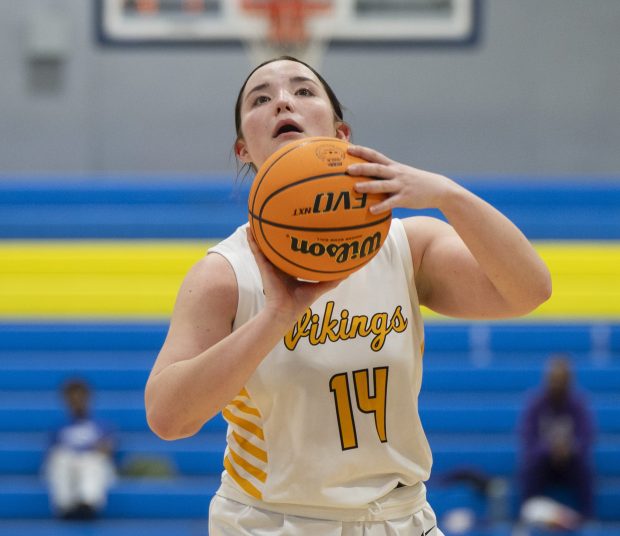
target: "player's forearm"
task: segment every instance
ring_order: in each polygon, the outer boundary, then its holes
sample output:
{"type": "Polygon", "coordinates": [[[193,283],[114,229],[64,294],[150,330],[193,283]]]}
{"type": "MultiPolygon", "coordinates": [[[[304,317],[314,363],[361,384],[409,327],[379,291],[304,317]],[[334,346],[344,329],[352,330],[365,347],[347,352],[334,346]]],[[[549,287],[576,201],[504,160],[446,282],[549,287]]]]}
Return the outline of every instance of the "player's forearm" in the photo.
{"type": "Polygon", "coordinates": [[[526,314],[548,299],[551,294],[551,280],[549,272],[545,264],[524,235],[510,220],[489,204],[464,188],[454,184],[442,197],[439,208],[467,246],[476,259],[483,271],[514,314],[526,314]]]}
{"type": "Polygon", "coordinates": [[[238,329],[196,357],[171,364],[149,379],[145,393],[145,400],[149,425],[156,434],[164,439],[171,440],[191,436],[198,432],[205,423],[223,409],[242,389],[253,372],[294,323],[295,319],[285,315],[279,316],[265,309],[238,329]]]}

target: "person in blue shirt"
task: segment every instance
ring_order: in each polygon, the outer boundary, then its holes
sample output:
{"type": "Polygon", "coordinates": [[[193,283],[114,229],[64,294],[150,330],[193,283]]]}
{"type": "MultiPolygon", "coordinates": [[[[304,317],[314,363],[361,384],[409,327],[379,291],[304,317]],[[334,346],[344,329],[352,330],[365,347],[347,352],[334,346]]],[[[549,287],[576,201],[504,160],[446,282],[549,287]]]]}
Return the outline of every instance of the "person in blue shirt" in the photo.
{"type": "Polygon", "coordinates": [[[113,460],[114,442],[111,430],[93,418],[90,411],[91,390],[87,383],[77,378],[66,382],[63,387],[62,392],[69,416],[69,421],[53,433],[51,444],[46,460],[45,469],[52,505],[56,515],[63,519],[93,519],[101,512],[106,503],[109,488],[114,481],[115,469],[113,460]]]}

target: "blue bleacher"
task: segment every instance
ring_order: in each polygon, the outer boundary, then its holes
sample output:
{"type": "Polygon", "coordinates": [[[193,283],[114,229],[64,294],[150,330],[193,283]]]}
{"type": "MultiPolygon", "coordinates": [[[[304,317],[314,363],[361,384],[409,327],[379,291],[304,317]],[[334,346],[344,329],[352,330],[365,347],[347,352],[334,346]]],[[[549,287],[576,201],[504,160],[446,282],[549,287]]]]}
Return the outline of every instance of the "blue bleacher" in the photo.
{"type": "MultiPolygon", "coordinates": [[[[225,425],[221,417],[213,418],[197,436],[176,442],[161,441],[148,431],[144,415],[143,386],[156,351],[165,334],[165,323],[89,323],[85,324],[5,323],[0,328],[0,520],[0,535],[4,528],[29,518],[34,533],[51,517],[47,496],[40,474],[49,431],[63,419],[62,404],[57,391],[63,380],[76,374],[88,378],[96,388],[94,407],[98,416],[118,427],[119,466],[136,456],[166,457],[179,474],[174,479],[139,479],[123,477],[112,492],[105,518],[106,522],[177,518],[188,534],[204,519],[221,470],[225,425]]],[[[564,350],[574,352],[577,383],[587,391],[595,409],[599,433],[594,462],[599,476],[597,494],[598,518],[607,522],[620,522],[620,352],[610,347],[605,360],[593,360],[583,342],[589,340],[593,326],[585,324],[574,325],[567,337],[565,324],[484,324],[490,333],[487,363],[477,363],[472,346],[472,326],[465,324],[436,324],[427,325],[427,347],[424,359],[425,374],[419,408],[434,454],[434,474],[439,476],[464,464],[513,481],[517,462],[516,427],[519,413],[528,390],[539,384],[544,358],[560,339],[564,350]],[[510,341],[527,332],[530,337],[515,350],[510,341]],[[504,362],[503,347],[511,348],[504,362]]],[[[429,496],[440,517],[455,502],[472,500],[468,490],[444,489],[432,479],[429,485],[429,496]]],[[[620,325],[608,325],[613,334],[620,332],[620,325]]],[[[514,503],[517,491],[510,491],[514,503]]],[[[121,531],[122,524],[110,524],[121,531]]]]}
{"type": "MultiPolygon", "coordinates": [[[[247,218],[246,194],[249,189],[249,181],[230,177],[102,177],[52,178],[0,178],[0,239],[15,238],[213,238],[226,236],[247,218]]],[[[610,239],[620,237],[620,189],[618,179],[602,179],[584,178],[535,180],[517,177],[501,177],[494,180],[460,181],[498,208],[514,221],[530,239],[610,239]]],[[[401,216],[407,212],[396,210],[394,215],[401,216]]]]}
{"type": "MultiPolygon", "coordinates": [[[[173,442],[161,441],[147,429],[142,392],[153,360],[166,335],[164,322],[97,322],[86,319],[82,322],[20,322],[8,320],[0,324],[0,535],[42,536],[168,534],[183,536],[205,534],[208,505],[221,473],[226,423],[218,416],[195,437],[173,442]],[[176,473],[170,478],[141,478],[122,476],[113,490],[103,519],[94,524],[54,522],[41,472],[49,431],[64,419],[58,388],[67,378],[77,375],[94,385],[94,412],[117,429],[119,468],[141,457],[168,460],[176,473]]],[[[578,385],[588,394],[594,408],[599,433],[593,458],[597,472],[597,516],[601,524],[589,524],[579,536],[620,535],[620,327],[619,323],[586,320],[576,323],[452,323],[430,322],[426,327],[426,346],[420,411],[434,455],[433,477],[429,483],[429,499],[440,517],[452,507],[468,505],[480,510],[481,502],[470,489],[443,487],[439,478],[448,471],[466,465],[509,480],[512,515],[516,504],[517,432],[518,417],[528,391],[539,385],[545,360],[551,352],[566,351],[572,356],[578,385]]],[[[160,178],[99,177],[79,179],[0,179],[0,239],[213,238],[228,234],[245,219],[245,183],[230,187],[230,178],[160,178]]],[[[509,215],[531,239],[620,239],[620,182],[600,180],[546,180],[524,183],[518,177],[472,183],[472,189],[509,215]]],[[[481,529],[475,536],[509,536],[508,525],[481,529]]]]}

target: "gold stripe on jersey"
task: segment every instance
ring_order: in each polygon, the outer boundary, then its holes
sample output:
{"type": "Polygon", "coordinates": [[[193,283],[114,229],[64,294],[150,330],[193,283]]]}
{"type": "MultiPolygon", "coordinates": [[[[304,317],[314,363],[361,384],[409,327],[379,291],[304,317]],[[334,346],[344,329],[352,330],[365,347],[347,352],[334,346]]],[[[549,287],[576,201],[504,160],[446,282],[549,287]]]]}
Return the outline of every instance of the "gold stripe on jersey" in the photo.
{"type": "Polygon", "coordinates": [[[231,462],[228,456],[224,457],[224,465],[227,472],[236,483],[247,493],[253,497],[257,499],[262,500],[262,493],[252,484],[238,473],[231,462]]]}
{"type": "Polygon", "coordinates": [[[224,409],[222,413],[229,425],[229,432],[227,436],[228,447],[225,458],[225,468],[233,480],[247,493],[254,497],[261,498],[263,486],[267,479],[267,463],[268,459],[262,426],[262,415],[253,402],[245,387],[224,409]]]}
{"type": "Polygon", "coordinates": [[[252,422],[237,416],[232,413],[229,408],[232,406],[227,406],[222,412],[224,419],[231,424],[234,424],[241,428],[242,428],[251,433],[260,439],[264,441],[264,434],[262,428],[252,422]]]}
{"type": "Polygon", "coordinates": [[[262,470],[257,467],[238,454],[229,446],[229,450],[230,456],[236,465],[242,467],[245,471],[264,483],[267,478],[267,474],[262,470]]]}
{"type": "Polygon", "coordinates": [[[237,432],[233,431],[232,433],[232,437],[239,447],[256,458],[266,463],[268,462],[267,452],[253,444],[247,439],[239,435],[237,432]]]}
{"type": "Polygon", "coordinates": [[[249,407],[249,406],[245,404],[245,402],[236,398],[230,404],[236,407],[241,411],[248,414],[256,416],[256,417],[260,417],[260,414],[257,408],[249,407]]]}

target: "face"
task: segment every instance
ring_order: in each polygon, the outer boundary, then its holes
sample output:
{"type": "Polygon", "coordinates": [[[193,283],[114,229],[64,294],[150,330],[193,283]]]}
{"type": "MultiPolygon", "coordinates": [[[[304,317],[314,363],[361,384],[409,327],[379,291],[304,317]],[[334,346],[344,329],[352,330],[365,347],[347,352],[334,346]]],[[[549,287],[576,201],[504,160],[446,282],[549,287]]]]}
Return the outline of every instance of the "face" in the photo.
{"type": "Polygon", "coordinates": [[[241,126],[241,135],[235,145],[236,154],[243,162],[253,164],[258,167],[276,150],[291,141],[305,137],[316,136],[329,136],[348,140],[350,136],[349,126],[337,119],[326,91],[314,73],[303,64],[287,60],[268,63],[253,73],[247,82],[242,97],[240,110],[241,126]]]}
{"type": "Polygon", "coordinates": [[[552,399],[559,401],[563,400],[570,390],[571,378],[571,372],[569,364],[564,359],[556,359],[551,362],[547,375],[547,389],[552,399]]]}
{"type": "Polygon", "coordinates": [[[71,414],[77,417],[83,417],[88,414],[89,400],[89,394],[86,389],[78,388],[71,388],[65,394],[66,402],[71,414]]]}

